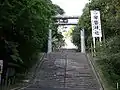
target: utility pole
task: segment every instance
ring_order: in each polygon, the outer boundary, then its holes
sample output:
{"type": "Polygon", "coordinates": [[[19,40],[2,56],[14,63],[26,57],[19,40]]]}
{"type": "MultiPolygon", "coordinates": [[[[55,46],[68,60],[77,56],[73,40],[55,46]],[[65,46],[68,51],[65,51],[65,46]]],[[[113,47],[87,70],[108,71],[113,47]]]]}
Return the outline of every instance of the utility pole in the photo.
{"type": "Polygon", "coordinates": [[[48,53],[51,53],[52,51],[52,31],[53,30],[49,29],[49,33],[48,40],[48,53]]]}
{"type": "Polygon", "coordinates": [[[85,53],[85,38],[84,29],[82,29],[81,32],[81,53],[85,53]]]}

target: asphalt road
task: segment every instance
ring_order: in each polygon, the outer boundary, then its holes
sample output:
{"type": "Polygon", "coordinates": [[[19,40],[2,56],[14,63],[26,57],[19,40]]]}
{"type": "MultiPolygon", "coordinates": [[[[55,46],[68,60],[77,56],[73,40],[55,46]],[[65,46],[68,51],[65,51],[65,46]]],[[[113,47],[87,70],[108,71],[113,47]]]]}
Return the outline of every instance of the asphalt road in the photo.
{"type": "Polygon", "coordinates": [[[45,61],[42,66],[38,71],[32,85],[31,85],[26,88],[22,89],[23,90],[100,90],[100,85],[99,85],[97,80],[93,72],[87,59],[85,54],[79,53],[77,53],[73,50],[61,50],[58,52],[54,52],[47,55],[44,59],[45,61]]]}

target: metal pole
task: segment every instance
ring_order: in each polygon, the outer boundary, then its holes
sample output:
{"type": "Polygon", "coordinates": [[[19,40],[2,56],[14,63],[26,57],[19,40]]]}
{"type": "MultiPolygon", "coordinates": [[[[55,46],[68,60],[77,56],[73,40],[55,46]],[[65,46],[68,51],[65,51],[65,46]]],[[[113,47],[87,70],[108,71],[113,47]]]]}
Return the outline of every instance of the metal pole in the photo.
{"type": "Polygon", "coordinates": [[[82,29],[81,32],[81,53],[85,53],[85,41],[84,38],[85,40],[84,35],[85,37],[84,33],[84,29],[82,29]]]}
{"type": "Polygon", "coordinates": [[[119,90],[119,83],[117,81],[117,90],[119,90]]]}
{"type": "Polygon", "coordinates": [[[95,41],[95,37],[93,37],[93,42],[94,48],[95,50],[95,43],[96,45],[95,41]]]}
{"type": "Polygon", "coordinates": [[[91,42],[91,53],[93,57],[93,52],[94,54],[93,49],[93,44],[91,42]]]}
{"type": "Polygon", "coordinates": [[[48,42],[48,53],[51,53],[52,51],[52,31],[53,30],[49,29],[49,33],[48,42]]]}
{"type": "Polygon", "coordinates": [[[103,41],[105,45],[105,32],[103,28],[103,41]]]}
{"type": "Polygon", "coordinates": [[[100,44],[102,42],[101,38],[103,37],[99,37],[100,44]]]}
{"type": "Polygon", "coordinates": [[[95,56],[95,52],[96,44],[96,39],[97,38],[93,37],[93,56],[95,56]]]}

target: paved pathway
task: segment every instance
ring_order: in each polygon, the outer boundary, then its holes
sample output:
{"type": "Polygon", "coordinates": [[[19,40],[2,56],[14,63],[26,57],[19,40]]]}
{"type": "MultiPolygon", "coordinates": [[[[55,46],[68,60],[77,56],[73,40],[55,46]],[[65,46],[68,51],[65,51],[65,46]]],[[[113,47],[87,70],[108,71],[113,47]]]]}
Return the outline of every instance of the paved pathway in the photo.
{"type": "Polygon", "coordinates": [[[39,69],[35,78],[32,85],[23,90],[100,90],[100,87],[96,79],[94,74],[85,55],[80,53],[76,53],[75,51],[71,50],[60,50],[62,51],[52,53],[48,55],[44,58],[45,61],[42,66],[41,69],[39,69]]]}

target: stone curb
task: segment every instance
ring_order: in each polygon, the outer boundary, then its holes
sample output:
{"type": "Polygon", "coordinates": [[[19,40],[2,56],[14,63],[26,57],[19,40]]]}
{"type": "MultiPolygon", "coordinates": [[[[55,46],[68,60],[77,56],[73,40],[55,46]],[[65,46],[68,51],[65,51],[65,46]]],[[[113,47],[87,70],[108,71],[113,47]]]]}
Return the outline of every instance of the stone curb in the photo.
{"type": "Polygon", "coordinates": [[[86,55],[87,59],[90,65],[95,76],[100,86],[100,90],[105,90],[104,87],[104,85],[102,83],[101,76],[100,78],[99,72],[97,72],[95,64],[92,60],[93,58],[89,56],[91,55],[87,54],[86,55]]]}

